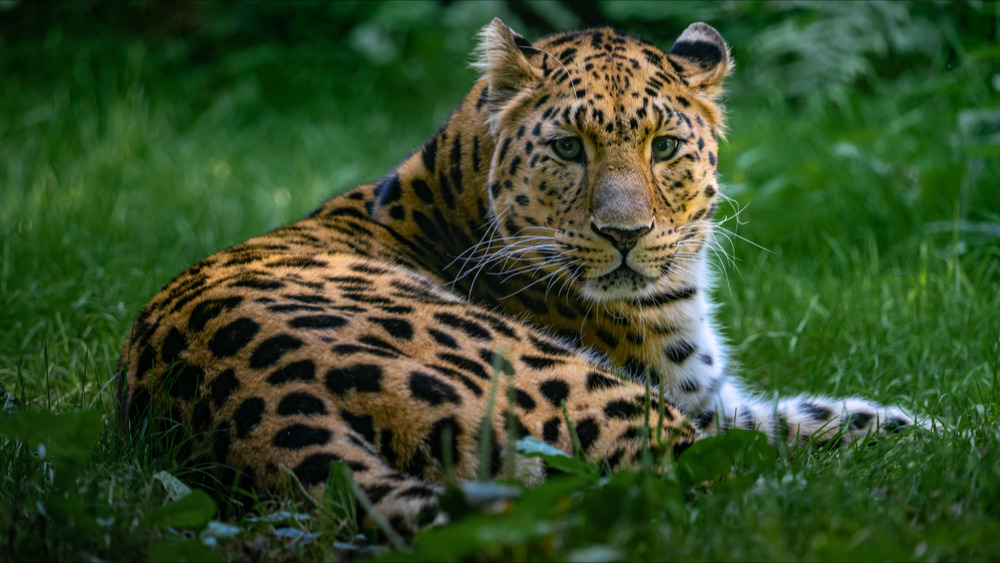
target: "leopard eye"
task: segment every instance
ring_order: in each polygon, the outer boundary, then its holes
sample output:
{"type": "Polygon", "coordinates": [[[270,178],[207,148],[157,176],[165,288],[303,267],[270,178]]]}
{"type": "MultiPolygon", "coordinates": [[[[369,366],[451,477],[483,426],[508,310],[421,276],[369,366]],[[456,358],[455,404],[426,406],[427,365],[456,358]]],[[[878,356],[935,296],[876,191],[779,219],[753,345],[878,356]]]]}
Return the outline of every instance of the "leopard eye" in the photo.
{"type": "Polygon", "coordinates": [[[666,136],[661,136],[653,139],[651,146],[652,157],[654,161],[664,161],[669,159],[676,154],[680,146],[680,142],[677,138],[666,136]]]}
{"type": "Polygon", "coordinates": [[[551,142],[552,149],[559,158],[568,161],[579,161],[583,159],[584,153],[582,140],[577,137],[562,137],[551,142]]]}

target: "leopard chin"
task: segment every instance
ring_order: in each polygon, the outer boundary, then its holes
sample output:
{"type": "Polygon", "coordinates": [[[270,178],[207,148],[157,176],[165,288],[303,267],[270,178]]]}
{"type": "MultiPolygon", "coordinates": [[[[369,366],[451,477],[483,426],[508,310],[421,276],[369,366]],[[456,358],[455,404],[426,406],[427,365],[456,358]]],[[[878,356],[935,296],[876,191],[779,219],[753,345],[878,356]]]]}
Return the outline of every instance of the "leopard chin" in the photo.
{"type": "Polygon", "coordinates": [[[610,272],[591,278],[586,278],[580,281],[581,295],[586,299],[592,302],[599,303],[618,300],[625,300],[643,296],[651,292],[660,278],[647,276],[636,271],[623,262],[615,269],[610,272]]]}

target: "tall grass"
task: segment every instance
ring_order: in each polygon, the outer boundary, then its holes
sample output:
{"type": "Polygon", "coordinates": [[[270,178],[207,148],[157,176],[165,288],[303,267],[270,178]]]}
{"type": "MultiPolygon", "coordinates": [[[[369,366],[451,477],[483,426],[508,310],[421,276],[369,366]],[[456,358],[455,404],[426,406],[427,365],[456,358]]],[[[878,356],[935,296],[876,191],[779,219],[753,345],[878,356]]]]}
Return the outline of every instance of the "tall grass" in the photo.
{"type": "Polygon", "coordinates": [[[381,175],[437,129],[476,77],[465,65],[476,29],[497,14],[529,35],[603,19],[657,41],[664,49],[690,20],[710,21],[731,42],[738,67],[730,82],[728,142],[720,149],[720,175],[732,203],[719,209],[726,255],[718,256],[718,312],[742,376],[763,393],[860,394],[939,418],[949,426],[942,434],[839,451],[790,450],[747,487],[681,487],[676,477],[627,472],[609,482],[557,480],[524,494],[501,520],[473,515],[416,539],[410,558],[442,556],[430,546],[453,537],[448,557],[560,559],[996,559],[1000,549],[1000,434],[997,430],[1000,351],[1000,62],[997,4],[592,3],[590,8],[512,3],[359,3],[285,5],[269,4],[12,4],[0,13],[0,340],[0,403],[17,413],[92,411],[104,416],[93,452],[61,451],[51,435],[84,436],[89,426],[39,418],[51,430],[44,456],[24,425],[0,429],[0,560],[219,556],[229,559],[279,557],[329,559],[353,549],[316,536],[275,533],[278,528],[337,534],[334,524],[296,520],[275,525],[230,519],[240,532],[200,551],[207,527],[181,525],[155,512],[169,495],[153,474],[181,469],[124,440],[111,425],[112,380],[123,334],[132,316],[177,271],[211,253],[304,215],[325,198],[381,175]]]}

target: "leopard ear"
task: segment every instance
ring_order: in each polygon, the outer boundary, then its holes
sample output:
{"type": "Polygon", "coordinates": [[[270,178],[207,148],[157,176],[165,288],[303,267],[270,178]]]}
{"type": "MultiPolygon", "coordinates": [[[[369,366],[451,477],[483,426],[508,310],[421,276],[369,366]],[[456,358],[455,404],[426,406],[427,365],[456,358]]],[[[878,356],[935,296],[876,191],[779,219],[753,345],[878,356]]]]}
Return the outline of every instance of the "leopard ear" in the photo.
{"type": "Polygon", "coordinates": [[[478,59],[473,66],[480,70],[488,79],[490,92],[489,99],[492,112],[514,98],[518,93],[539,83],[542,78],[541,70],[531,64],[527,56],[536,50],[525,38],[512,30],[500,18],[495,18],[479,34],[480,42],[477,49],[478,59]]]}
{"type": "Polygon", "coordinates": [[[689,86],[709,101],[714,101],[722,92],[722,82],[733,66],[727,45],[719,33],[712,27],[707,24],[699,22],[689,25],[676,41],[668,55],[678,73],[683,77],[689,86]]]}

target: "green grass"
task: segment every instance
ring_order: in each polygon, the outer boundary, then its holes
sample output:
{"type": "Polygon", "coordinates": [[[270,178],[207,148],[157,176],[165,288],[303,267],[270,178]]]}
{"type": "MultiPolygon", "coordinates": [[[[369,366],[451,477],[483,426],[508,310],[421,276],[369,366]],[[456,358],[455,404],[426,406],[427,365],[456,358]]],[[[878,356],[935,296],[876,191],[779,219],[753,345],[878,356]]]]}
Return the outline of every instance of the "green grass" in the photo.
{"type": "MultiPolygon", "coordinates": [[[[809,7],[749,3],[656,5],[605,5],[605,16],[666,46],[688,21],[706,18],[732,43],[738,67],[730,82],[728,140],[720,150],[720,173],[733,204],[719,209],[734,237],[719,236],[729,256],[719,256],[718,313],[742,376],[762,393],[861,395],[933,416],[949,425],[941,434],[836,451],[795,450],[755,469],[740,460],[734,477],[693,486],[677,468],[655,478],[647,471],[623,472],[605,484],[585,474],[558,479],[525,493],[503,516],[471,515],[415,538],[409,557],[573,559],[829,559],[996,560],[1000,551],[1000,154],[1000,54],[995,3],[980,6],[881,4],[851,7],[879,13],[854,15],[825,4],[809,7]],[[810,59],[831,53],[837,73],[810,59]],[[823,34],[847,29],[852,41],[823,34]]],[[[0,307],[0,383],[16,398],[19,417],[0,426],[0,560],[203,558],[207,549],[224,559],[331,559],[343,554],[332,539],[351,540],[336,518],[292,524],[325,536],[287,538],[274,531],[283,525],[247,521],[192,500],[189,514],[163,515],[168,492],[153,475],[161,469],[183,477],[184,469],[124,440],[113,424],[113,370],[131,316],[176,272],[213,252],[303,216],[324,198],[383,174],[438,128],[476,77],[465,65],[476,29],[497,14],[516,26],[521,15],[505,4],[339,4],[286,8],[265,3],[239,10],[220,5],[201,7],[58,5],[55,15],[25,3],[0,16],[0,307]],[[209,517],[238,526],[239,532],[208,549],[199,539],[209,517]],[[44,463],[33,449],[41,429],[49,435],[44,463]],[[44,413],[94,412],[91,422],[44,413]]],[[[566,27],[580,20],[557,10],[548,19],[566,27]]],[[[270,514],[280,507],[262,502],[249,513],[270,514]]]]}

